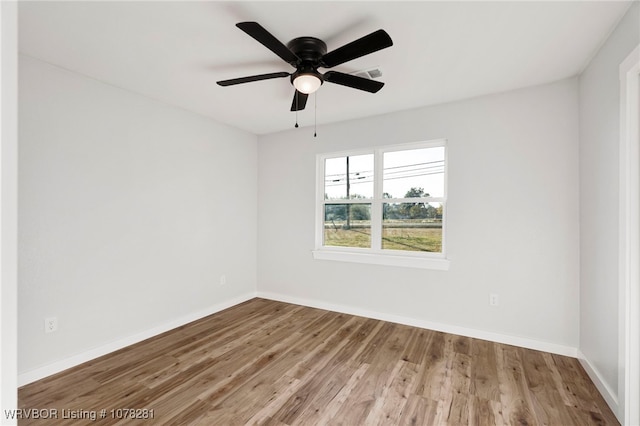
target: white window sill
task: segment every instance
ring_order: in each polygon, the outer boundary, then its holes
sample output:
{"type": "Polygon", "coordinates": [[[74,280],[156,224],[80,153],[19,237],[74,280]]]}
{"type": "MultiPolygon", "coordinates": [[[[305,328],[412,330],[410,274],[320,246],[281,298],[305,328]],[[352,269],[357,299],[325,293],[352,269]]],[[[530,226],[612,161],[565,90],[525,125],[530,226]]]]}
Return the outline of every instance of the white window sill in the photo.
{"type": "Polygon", "coordinates": [[[407,267],[440,270],[448,270],[450,265],[450,260],[443,258],[431,258],[412,256],[393,255],[374,253],[363,253],[343,251],[327,250],[313,250],[313,256],[315,260],[324,260],[363,263],[381,265],[407,267]]]}

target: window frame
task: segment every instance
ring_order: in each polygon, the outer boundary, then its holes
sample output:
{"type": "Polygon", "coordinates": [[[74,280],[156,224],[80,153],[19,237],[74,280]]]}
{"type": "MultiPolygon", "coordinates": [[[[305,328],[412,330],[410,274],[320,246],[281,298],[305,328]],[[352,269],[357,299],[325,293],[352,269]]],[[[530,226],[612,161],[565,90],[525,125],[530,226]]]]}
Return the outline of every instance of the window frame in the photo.
{"type": "Polygon", "coordinates": [[[448,270],[450,262],[446,255],[447,202],[448,170],[448,148],[446,139],[433,140],[343,151],[317,154],[316,159],[316,206],[315,229],[315,248],[312,252],[314,259],[339,261],[442,270],[448,270]],[[384,178],[383,161],[384,153],[437,147],[444,147],[444,185],[442,197],[390,198],[383,198],[383,184],[384,178]],[[388,203],[401,203],[403,202],[441,203],[443,209],[442,220],[442,249],[440,253],[396,250],[382,248],[383,215],[383,204],[388,203]],[[374,158],[374,173],[373,198],[329,200],[325,200],[325,161],[332,158],[349,157],[372,154],[374,158]],[[371,206],[371,247],[367,248],[336,246],[324,246],[324,220],[325,208],[326,204],[363,204],[371,206]]]}

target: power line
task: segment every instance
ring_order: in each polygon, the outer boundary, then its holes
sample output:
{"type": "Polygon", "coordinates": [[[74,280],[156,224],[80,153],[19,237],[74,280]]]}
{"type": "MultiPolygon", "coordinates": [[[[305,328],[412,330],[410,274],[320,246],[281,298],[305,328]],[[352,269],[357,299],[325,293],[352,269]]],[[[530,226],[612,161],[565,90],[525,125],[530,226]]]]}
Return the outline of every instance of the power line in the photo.
{"type": "Polygon", "coordinates": [[[387,180],[393,180],[407,178],[412,177],[425,176],[430,175],[443,174],[444,170],[443,171],[439,171],[426,173],[411,175],[403,176],[399,176],[387,178],[383,179],[386,181],[387,180]]]}
{"type": "Polygon", "coordinates": [[[444,163],[444,160],[436,160],[434,161],[427,162],[421,163],[414,163],[416,164],[398,166],[390,167],[383,168],[383,170],[388,170],[406,167],[409,167],[418,165],[422,165],[440,163],[444,163]]]}
{"type": "MultiPolygon", "coordinates": [[[[383,181],[402,179],[414,177],[426,176],[431,175],[443,174],[444,171],[434,171],[436,172],[423,173],[401,176],[397,176],[386,178],[383,181]]],[[[347,183],[335,183],[337,182],[341,182],[345,179],[339,179],[337,180],[333,180],[331,181],[325,180],[325,187],[343,186],[347,183]]],[[[357,184],[372,183],[374,180],[368,180],[357,182],[357,184]]]]}
{"type": "MultiPolygon", "coordinates": [[[[436,160],[434,161],[426,162],[410,164],[406,165],[396,166],[383,168],[383,171],[401,168],[406,168],[425,165],[429,164],[444,163],[444,160],[436,160]]],[[[355,174],[373,173],[373,170],[365,170],[351,173],[352,175],[355,174]]],[[[324,175],[326,177],[337,176],[344,176],[346,173],[339,173],[335,174],[324,175]]],[[[429,166],[432,167],[434,166],[429,166]]]]}
{"type": "MultiPolygon", "coordinates": [[[[386,173],[382,176],[384,180],[406,177],[407,176],[393,177],[386,177],[394,174],[405,174],[409,173],[411,174],[423,171],[432,173],[426,173],[427,174],[437,174],[444,173],[444,165],[436,165],[434,166],[430,166],[409,170],[398,170],[391,172],[386,173]]],[[[373,178],[373,175],[366,174],[358,172],[354,174],[350,174],[350,180],[357,180],[368,179],[373,178]],[[352,177],[354,175],[357,177],[352,177]]],[[[332,179],[325,179],[325,182],[337,182],[341,181],[346,180],[346,174],[336,174],[330,176],[339,176],[338,178],[332,179]]]]}

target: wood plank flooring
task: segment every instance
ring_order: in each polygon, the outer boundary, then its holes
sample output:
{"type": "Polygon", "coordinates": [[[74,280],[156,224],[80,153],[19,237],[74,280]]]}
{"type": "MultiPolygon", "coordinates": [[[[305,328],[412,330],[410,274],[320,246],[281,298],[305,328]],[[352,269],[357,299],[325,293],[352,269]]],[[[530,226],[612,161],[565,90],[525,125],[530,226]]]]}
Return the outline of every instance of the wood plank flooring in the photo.
{"type": "Polygon", "coordinates": [[[616,419],[576,359],[501,344],[370,319],[262,299],[254,299],[247,302],[21,388],[18,395],[20,408],[57,409],[57,420],[21,420],[18,424],[234,425],[254,424],[279,425],[618,425],[616,419]],[[143,410],[154,419],[123,418],[128,412],[114,410],[131,408],[143,410]],[[92,411],[98,416],[95,422],[88,418],[92,411]]]}

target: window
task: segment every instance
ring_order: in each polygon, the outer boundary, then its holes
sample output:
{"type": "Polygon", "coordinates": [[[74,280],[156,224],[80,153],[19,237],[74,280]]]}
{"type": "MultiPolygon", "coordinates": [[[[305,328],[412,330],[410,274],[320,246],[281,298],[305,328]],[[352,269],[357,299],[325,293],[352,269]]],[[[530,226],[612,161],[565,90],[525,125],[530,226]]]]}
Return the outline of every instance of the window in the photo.
{"type": "Polygon", "coordinates": [[[440,269],[449,269],[445,255],[446,152],[446,141],[440,140],[407,145],[398,145],[363,151],[318,155],[317,195],[316,248],[313,256],[318,259],[337,260],[440,269]]]}

